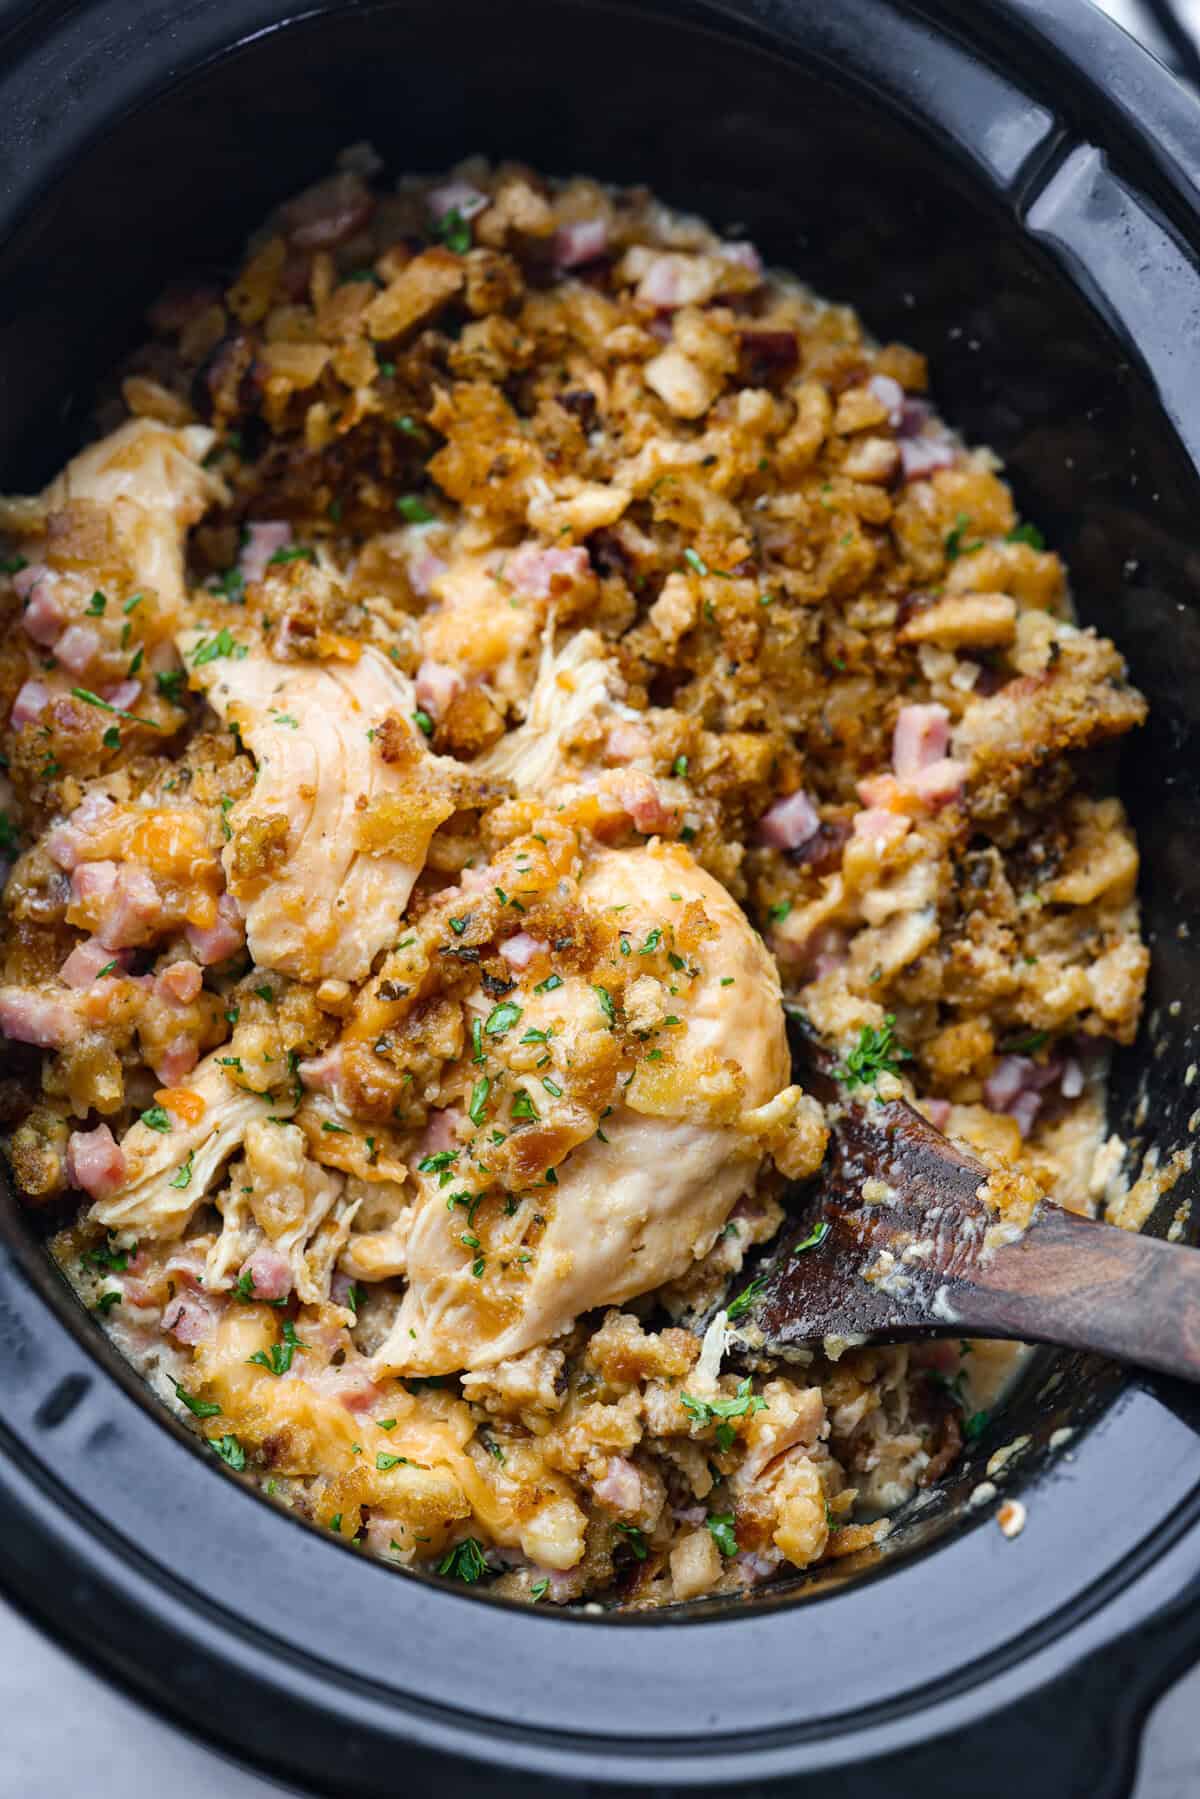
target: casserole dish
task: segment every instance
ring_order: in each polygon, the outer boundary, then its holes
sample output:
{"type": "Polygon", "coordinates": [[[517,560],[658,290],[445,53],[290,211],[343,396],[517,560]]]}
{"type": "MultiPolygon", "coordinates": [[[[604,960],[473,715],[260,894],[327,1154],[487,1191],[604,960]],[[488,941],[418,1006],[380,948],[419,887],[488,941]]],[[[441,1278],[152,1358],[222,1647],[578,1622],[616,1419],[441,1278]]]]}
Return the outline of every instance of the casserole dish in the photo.
{"type": "MultiPolygon", "coordinates": [[[[326,168],[339,144],[369,136],[394,169],[444,166],[472,148],[620,181],[647,179],[669,200],[750,230],[769,256],[927,351],[945,416],[1004,455],[1023,507],[1040,518],[1075,566],[1081,616],[1116,637],[1152,707],[1152,722],[1127,761],[1123,787],[1143,845],[1144,903],[1156,961],[1146,1030],[1114,1071],[1111,1123],[1141,1152],[1187,1145],[1197,978],[1192,941],[1196,630],[1189,608],[1196,473],[1193,107],[1152,63],[1083,5],[916,9],[858,0],[830,18],[819,4],[597,6],[545,0],[496,13],[483,3],[315,7],[298,16],[268,4],[112,5],[8,11],[3,79],[3,476],[12,483],[49,473],[81,432],[95,378],[136,335],[138,314],[167,272],[223,259],[275,198],[326,168]]],[[[890,1752],[993,1713],[1142,1626],[1198,1578],[1196,1404],[1082,1358],[1035,1361],[1005,1415],[891,1536],[886,1556],[728,1606],[712,1601],[650,1619],[534,1616],[372,1567],[214,1475],[77,1310],[6,1197],[0,1270],[0,1578],[24,1606],[193,1729],[319,1790],[382,1792],[438,1750],[540,1773],[684,1785],[767,1778],[890,1752]],[[973,1500],[998,1449],[1029,1438],[1001,1482],[1030,1508],[1022,1538],[1008,1544],[973,1500]]],[[[1138,1679],[1121,1684],[1126,1719],[1187,1651],[1184,1632],[1157,1626],[1129,1652],[1138,1679]]],[[[1117,1790],[1133,1734],[1106,1752],[1089,1790],[1117,1790]]],[[[1186,1184],[1151,1223],[1165,1232],[1186,1184]]]]}

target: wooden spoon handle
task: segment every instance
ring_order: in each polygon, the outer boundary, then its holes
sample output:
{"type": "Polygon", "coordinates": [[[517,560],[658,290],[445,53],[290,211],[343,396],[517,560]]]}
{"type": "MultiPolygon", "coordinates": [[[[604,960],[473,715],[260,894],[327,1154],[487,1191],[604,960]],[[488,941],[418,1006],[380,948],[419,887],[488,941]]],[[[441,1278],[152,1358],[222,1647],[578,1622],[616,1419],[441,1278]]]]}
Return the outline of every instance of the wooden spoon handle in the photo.
{"type": "Polygon", "coordinates": [[[1200,1252],[1127,1231],[1051,1206],[1045,1206],[1023,1239],[994,1251],[968,1282],[949,1284],[945,1303],[954,1311],[963,1331],[1088,1349],[1195,1381],[1200,1379],[1200,1252]]]}

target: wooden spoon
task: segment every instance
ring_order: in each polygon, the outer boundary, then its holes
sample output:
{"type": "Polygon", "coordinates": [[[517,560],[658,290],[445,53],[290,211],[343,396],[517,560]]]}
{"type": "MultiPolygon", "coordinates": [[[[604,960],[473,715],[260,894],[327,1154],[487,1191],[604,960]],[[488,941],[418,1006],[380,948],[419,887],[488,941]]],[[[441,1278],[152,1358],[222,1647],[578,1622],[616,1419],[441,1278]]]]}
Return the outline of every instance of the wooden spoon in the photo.
{"type": "Polygon", "coordinates": [[[1080,1216],[1044,1200],[1016,1241],[998,1242],[997,1213],[978,1195],[989,1171],[905,1102],[846,1093],[835,1077],[833,1058],[805,1034],[796,1032],[801,1079],[834,1113],[830,1148],[802,1222],[785,1234],[749,1284],[729,1304],[729,1350],[760,1351],[786,1360],[835,1338],[854,1343],[940,1336],[1005,1338],[1085,1349],[1200,1381],[1200,1253],[1080,1216]]]}

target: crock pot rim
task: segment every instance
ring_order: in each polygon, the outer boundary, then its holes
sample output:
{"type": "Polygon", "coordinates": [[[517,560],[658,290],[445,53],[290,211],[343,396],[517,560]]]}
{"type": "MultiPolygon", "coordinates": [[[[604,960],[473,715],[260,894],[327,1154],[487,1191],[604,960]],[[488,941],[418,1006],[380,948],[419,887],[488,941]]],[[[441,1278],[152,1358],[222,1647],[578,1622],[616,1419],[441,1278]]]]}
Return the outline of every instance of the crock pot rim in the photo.
{"type": "MultiPolygon", "coordinates": [[[[748,1774],[764,1775],[832,1765],[884,1748],[894,1748],[931,1729],[947,1729],[1026,1690],[1067,1661],[1108,1641],[1162,1603],[1200,1572],[1200,1551],[1194,1535],[1177,1534],[1162,1554],[1147,1555],[1147,1566],[1132,1566],[1122,1590],[1083,1608],[1085,1615],[1060,1632],[1018,1666],[990,1678],[985,1691],[982,1681],[939,1706],[911,1705],[911,1730],[901,1713],[913,1696],[896,1702],[873,1736],[870,1727],[852,1729],[818,1744],[800,1734],[795,1741],[766,1749],[756,1740],[748,1756],[740,1749],[721,1750],[722,1739],[707,1738],[697,1749],[685,1749],[674,1736],[668,1753],[626,1751],[626,1745],[594,1735],[557,1744],[549,1731],[531,1732],[511,1742],[494,1733],[484,1750],[470,1738],[479,1721],[448,1723],[443,1729],[409,1711],[392,1727],[397,1740],[418,1739],[437,1747],[544,1772],[579,1774],[590,1770],[598,1753],[614,1758],[605,1778],[635,1781],[725,1782],[748,1774]]],[[[1041,9],[1028,0],[1014,0],[1009,10],[998,0],[981,0],[980,10],[999,31],[1007,11],[1019,16],[1025,48],[1043,40],[1042,23],[1052,23],[1054,50],[1066,58],[1086,40],[1092,46],[1096,29],[1113,34],[1106,46],[1111,72],[1126,68],[1125,58],[1138,58],[1137,78],[1152,87],[1170,79],[1108,22],[1083,17],[1083,6],[1059,0],[1041,9]]],[[[110,1606],[121,1602],[120,1585],[107,1578],[99,1538],[60,1485],[39,1553],[54,1544],[110,1606]]],[[[717,29],[734,29],[748,20],[757,31],[766,29],[777,54],[780,13],[803,11],[803,6],[783,10],[758,0],[751,4],[732,4],[730,0],[654,0],[656,11],[692,24],[711,21],[717,29]]],[[[34,1482],[19,1465],[10,1431],[3,1429],[8,1454],[0,1460],[0,1512],[28,1520],[34,1482]]],[[[1164,156],[1149,143],[1136,117],[1126,122],[1130,133],[1173,186],[1172,207],[1183,206],[1195,232],[1193,179],[1179,158],[1164,156]]],[[[36,1615],[46,1601],[21,1554],[13,1555],[11,1523],[0,1538],[0,1568],[22,1602],[36,1615]]],[[[1148,1390],[1134,1386],[1119,1400],[1115,1414],[1124,1429],[1133,1426],[1157,1433],[1162,1426],[1162,1412],[1148,1390]]],[[[504,1616],[510,1630],[562,1631],[567,1621],[537,1614],[519,1614],[506,1610],[504,1616]]],[[[888,11],[936,19],[963,38],[966,30],[950,5],[917,8],[889,7],[888,11]]],[[[110,1672],[121,1670],[145,1694],[144,1678],[130,1668],[127,1655],[116,1644],[102,1657],[110,1672]]],[[[201,1729],[192,1710],[160,1689],[153,1697],[194,1729],[201,1729]]],[[[720,1619],[723,1630],[745,1633],[771,1615],[769,1609],[742,1619],[720,1619]]],[[[76,1373],[90,1366],[80,1338],[55,1317],[53,1322],[78,1355],[76,1373]]],[[[436,1603],[479,1614],[481,1607],[470,1598],[438,1591],[436,1603]]],[[[132,3],[79,11],[134,14],[153,10],[141,0],[132,3]]],[[[1186,1498],[1180,1492],[1177,1524],[1192,1518],[1198,1495],[1194,1487],[1186,1498]]],[[[658,1628],[645,1619],[613,1621],[618,1634],[658,1628]]],[[[102,1433],[105,1423],[81,1406],[76,1416],[79,1426],[102,1433]]],[[[232,45],[188,65],[181,78],[188,78],[205,63],[236,51],[232,45]]],[[[257,1653],[268,1663],[279,1655],[278,1641],[263,1638],[257,1653]]],[[[5,1319],[3,1283],[15,1270],[0,1263],[0,1325],[5,1319]]],[[[299,25],[329,9],[316,5],[287,21],[299,25]]],[[[313,1542],[312,1553],[347,1555],[332,1544],[313,1542]]],[[[216,9],[205,2],[185,10],[190,18],[216,9]]],[[[787,1608],[798,1619],[810,1614],[807,1604],[787,1608]]],[[[234,12],[227,2],[220,9],[223,24],[234,12]]],[[[45,1443],[33,1451],[33,1467],[45,1453],[45,1443]]],[[[233,1620],[228,1617],[222,1627],[226,1643],[233,1620]]],[[[141,1555],[130,1546],[128,1569],[141,1555]]],[[[64,1376],[60,1363],[54,1388],[57,1392],[64,1376]]],[[[1104,91],[1088,76],[1097,99],[1104,91]]],[[[319,1694],[298,1703],[316,1705],[319,1694]]],[[[262,12],[262,5],[251,5],[241,10],[262,12]]],[[[1054,145],[1054,159],[1068,139],[1054,145]]],[[[103,1552],[116,1554],[110,1538],[103,1552]]],[[[696,1619],[696,1626],[708,1628],[711,1621],[696,1619]]],[[[272,1691],[269,1680],[262,1685],[264,1695],[272,1691]]],[[[1171,98],[1174,113],[1175,92],[1163,90],[1171,98]]],[[[141,1407],[125,1393],[124,1402],[141,1407]]],[[[43,1499],[53,1489],[42,1485],[43,1499]]],[[[294,1768],[282,1769],[294,1779],[294,1768]]],[[[237,1632],[246,1641],[244,1625],[237,1632]]]]}

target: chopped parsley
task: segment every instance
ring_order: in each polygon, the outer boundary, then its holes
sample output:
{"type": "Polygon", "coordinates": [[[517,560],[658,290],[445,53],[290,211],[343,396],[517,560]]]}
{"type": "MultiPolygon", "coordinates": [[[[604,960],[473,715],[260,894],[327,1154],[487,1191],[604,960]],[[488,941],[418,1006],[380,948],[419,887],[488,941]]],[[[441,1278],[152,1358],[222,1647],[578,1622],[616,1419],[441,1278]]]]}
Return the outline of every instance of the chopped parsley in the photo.
{"type": "Polygon", "coordinates": [[[457,1158],[457,1151],[442,1150],[433,1152],[425,1157],[417,1164],[418,1172],[425,1173],[436,1173],[447,1169],[457,1158]]]}
{"type": "Polygon", "coordinates": [[[706,1521],[709,1530],[722,1556],[729,1558],[737,1554],[738,1547],[734,1524],[734,1517],[732,1512],[709,1515],[706,1521]]]}
{"type": "Polygon", "coordinates": [[[295,545],[282,547],[273,553],[268,560],[268,566],[286,564],[302,559],[312,562],[317,560],[315,548],[305,545],[295,545]]]}
{"type": "Polygon", "coordinates": [[[523,1088],[518,1090],[514,1093],[511,1109],[511,1115],[514,1120],[537,1120],[538,1114],[531,1098],[527,1091],[523,1088]]]}
{"type": "Polygon", "coordinates": [[[194,1150],[190,1150],[185,1161],[170,1180],[169,1184],[173,1189],[184,1190],[190,1185],[192,1177],[194,1154],[194,1150]]]}
{"type": "Polygon", "coordinates": [[[482,1123],[491,1085],[489,1077],[483,1076],[474,1083],[468,1111],[468,1115],[472,1123],[479,1127],[482,1123]]]}
{"type": "Polygon", "coordinates": [[[140,1114],[141,1122],[154,1131],[167,1134],[172,1128],[169,1114],[163,1105],[157,1104],[145,1110],[140,1114]]]}
{"type": "Polygon", "coordinates": [[[168,700],[173,702],[177,700],[185,679],[183,670],[169,670],[156,672],[155,677],[156,686],[159,693],[168,700]]]}
{"type": "Polygon", "coordinates": [[[1033,1054],[1044,1046],[1048,1040],[1049,1032],[1042,1030],[1008,1039],[1000,1043],[999,1048],[1004,1053],[1015,1053],[1033,1054]]]}
{"type": "Polygon", "coordinates": [[[260,1365],[276,1376],[282,1376],[290,1370],[296,1351],[304,1352],[307,1348],[297,1336],[294,1325],[289,1319],[282,1323],[282,1341],[271,1346],[269,1353],[260,1349],[248,1358],[249,1363],[260,1365]]]}
{"type": "Polygon", "coordinates": [[[395,507],[408,523],[418,524],[433,522],[436,516],[418,497],[410,495],[396,497],[395,507]]]}
{"type": "Polygon", "coordinates": [[[685,1392],[681,1394],[681,1403],[698,1425],[705,1426],[716,1421],[716,1440],[718,1448],[724,1452],[732,1448],[736,1435],[729,1420],[738,1417],[751,1416],[767,1408],[767,1401],[751,1391],[751,1377],[747,1376],[739,1385],[733,1398],[709,1401],[698,1398],[685,1392]]]}
{"type": "Polygon", "coordinates": [[[601,985],[593,985],[593,990],[597,997],[602,1012],[610,1025],[615,1022],[615,1012],[612,998],[607,988],[601,985]]]}
{"type": "Polygon", "coordinates": [[[648,933],[644,943],[638,951],[639,955],[646,956],[652,954],[659,947],[662,937],[662,929],[656,926],[648,933]]]}
{"type": "Polygon", "coordinates": [[[212,1438],[206,1439],[209,1446],[228,1467],[235,1471],[240,1472],[244,1470],[246,1463],[245,1451],[236,1435],[228,1434],[218,1439],[212,1438]]]}
{"type": "Polygon", "coordinates": [[[976,1412],[966,1419],[963,1425],[963,1433],[968,1441],[975,1441],[984,1433],[989,1422],[990,1414],[984,1410],[976,1412]]]}
{"type": "Polygon", "coordinates": [[[1038,551],[1043,551],[1045,547],[1045,538],[1039,528],[1031,523],[1022,523],[1007,533],[1005,541],[1011,543],[1023,543],[1038,551]]]}
{"type": "Polygon", "coordinates": [[[200,1400],[191,1393],[179,1381],[173,1381],[176,1393],[182,1404],[199,1420],[219,1415],[222,1409],[219,1404],[200,1400]]]}
{"type": "Polygon", "coordinates": [[[235,1284],[234,1291],[237,1298],[244,1302],[252,1302],[255,1297],[255,1279],[252,1269],[246,1268],[240,1274],[235,1284]]]}
{"type": "Polygon", "coordinates": [[[122,1296],[118,1290],[112,1290],[101,1294],[94,1304],[93,1309],[106,1315],[113,1306],[120,1303],[122,1296]]]}
{"type": "Polygon", "coordinates": [[[792,1254],[797,1255],[818,1247],[822,1244],[830,1233],[831,1227],[827,1221],[819,1221],[805,1238],[793,1246],[792,1254]]]}
{"type": "Polygon", "coordinates": [[[105,613],[107,602],[106,596],[98,590],[92,594],[86,609],[86,615],[93,617],[101,616],[105,613]]]}
{"type": "Polygon", "coordinates": [[[953,527],[947,534],[944,541],[944,549],[947,559],[954,560],[960,556],[969,553],[982,547],[982,539],[968,544],[964,539],[964,533],[970,527],[971,521],[969,515],[961,511],[957,516],[953,527]]]}
{"type": "Polygon", "coordinates": [[[530,1597],[535,1603],[543,1598],[549,1590],[549,1577],[542,1577],[530,1586],[530,1597]]]}
{"type": "Polygon", "coordinates": [[[105,748],[115,750],[120,748],[121,741],[119,727],[111,726],[106,729],[102,736],[102,742],[105,748]]]}
{"type": "Polygon", "coordinates": [[[124,719],[145,725],[155,731],[162,728],[156,721],[143,717],[124,708],[117,706],[84,687],[72,687],[71,695],[82,702],[124,719]]]}
{"type": "Polygon", "coordinates": [[[552,974],[535,986],[533,990],[536,994],[540,994],[555,991],[563,985],[562,977],[556,974],[552,974]]]}
{"type": "Polygon", "coordinates": [[[522,1016],[522,1008],[513,1002],[507,1000],[495,1006],[484,1024],[484,1029],[489,1036],[496,1038],[501,1037],[518,1022],[522,1016]]]}
{"type": "Polygon", "coordinates": [[[754,1280],[733,1299],[727,1309],[727,1320],[732,1322],[745,1316],[766,1286],[766,1276],[760,1276],[754,1280]]]}
{"type": "Polygon", "coordinates": [[[707,576],[710,572],[706,563],[695,549],[688,547],[683,552],[684,559],[699,576],[707,576]]]}
{"type": "Polygon", "coordinates": [[[434,730],[434,722],[429,713],[422,709],[417,709],[412,715],[413,721],[425,737],[431,737],[434,730]]]}
{"type": "Polygon", "coordinates": [[[792,909],[792,902],[784,900],[768,907],[768,918],[775,923],[781,923],[788,917],[792,909]]]}
{"type": "Polygon", "coordinates": [[[376,1469],[381,1472],[386,1472],[399,1465],[410,1465],[407,1458],[400,1455],[378,1452],[376,1456],[376,1469]]]}
{"type": "Polygon", "coordinates": [[[127,1271],[131,1259],[136,1253],[136,1243],[127,1249],[120,1246],[116,1241],[112,1233],[107,1232],[105,1244],[102,1248],[92,1248],[83,1251],[82,1260],[85,1264],[94,1268],[102,1268],[118,1273],[127,1271]]]}
{"type": "Polygon", "coordinates": [[[487,1565],[482,1545],[475,1538],[467,1538],[453,1547],[437,1565],[437,1573],[470,1584],[474,1583],[487,1573],[487,1565]]]}
{"type": "Polygon", "coordinates": [[[463,935],[468,927],[470,921],[469,915],[462,917],[451,917],[448,922],[453,933],[459,936],[463,935]]]}
{"type": "Polygon", "coordinates": [[[118,965],[115,959],[103,966],[98,972],[96,979],[104,978],[114,972],[118,965]]]}
{"type": "Polygon", "coordinates": [[[640,1527],[624,1522],[618,1522],[616,1528],[626,1539],[629,1547],[637,1560],[641,1562],[647,1559],[648,1551],[645,1539],[645,1533],[640,1527]]]}
{"type": "Polygon", "coordinates": [[[454,254],[465,255],[472,247],[472,234],[469,222],[464,218],[459,208],[451,208],[441,218],[435,227],[434,235],[454,254]]]}
{"type": "Polygon", "coordinates": [[[191,659],[193,667],[203,666],[225,656],[235,660],[244,659],[248,653],[248,646],[235,640],[227,627],[223,626],[215,636],[201,640],[193,649],[191,659]]]}
{"type": "Polygon", "coordinates": [[[912,1060],[911,1053],[894,1039],[895,1016],[888,1014],[879,1030],[869,1026],[862,1027],[858,1044],[847,1056],[845,1062],[835,1072],[850,1090],[860,1085],[875,1086],[882,1073],[898,1074],[900,1062],[912,1060]]]}

